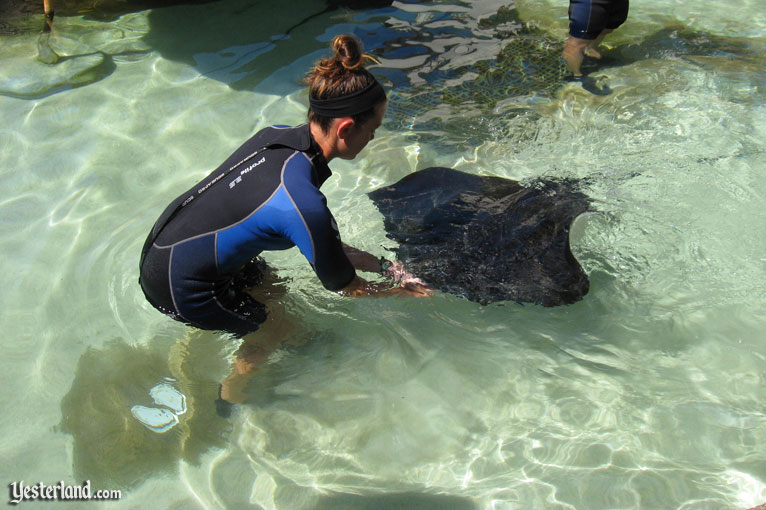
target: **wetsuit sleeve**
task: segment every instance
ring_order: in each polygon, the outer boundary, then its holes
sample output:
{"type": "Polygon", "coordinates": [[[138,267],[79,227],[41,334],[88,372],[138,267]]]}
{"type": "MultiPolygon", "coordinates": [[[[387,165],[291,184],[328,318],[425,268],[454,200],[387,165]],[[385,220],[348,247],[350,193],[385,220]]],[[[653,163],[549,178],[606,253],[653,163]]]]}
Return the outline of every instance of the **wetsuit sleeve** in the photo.
{"type": "Polygon", "coordinates": [[[304,155],[299,153],[284,167],[283,182],[288,195],[301,219],[301,225],[288,234],[311,264],[324,287],[335,292],[349,285],[356,275],[354,267],[345,255],[336,223],[326,203],[326,198],[311,181],[310,177],[313,169],[304,155]]]}

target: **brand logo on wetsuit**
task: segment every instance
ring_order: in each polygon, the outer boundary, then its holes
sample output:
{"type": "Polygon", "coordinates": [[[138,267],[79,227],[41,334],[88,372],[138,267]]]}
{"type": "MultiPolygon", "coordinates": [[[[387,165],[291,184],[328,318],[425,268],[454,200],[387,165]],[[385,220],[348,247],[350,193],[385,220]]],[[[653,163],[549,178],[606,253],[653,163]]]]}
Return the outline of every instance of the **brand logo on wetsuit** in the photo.
{"type": "Polygon", "coordinates": [[[242,176],[248,173],[255,168],[266,161],[265,155],[259,160],[241,171],[239,176],[229,183],[230,190],[232,188],[242,181],[242,176]]]}

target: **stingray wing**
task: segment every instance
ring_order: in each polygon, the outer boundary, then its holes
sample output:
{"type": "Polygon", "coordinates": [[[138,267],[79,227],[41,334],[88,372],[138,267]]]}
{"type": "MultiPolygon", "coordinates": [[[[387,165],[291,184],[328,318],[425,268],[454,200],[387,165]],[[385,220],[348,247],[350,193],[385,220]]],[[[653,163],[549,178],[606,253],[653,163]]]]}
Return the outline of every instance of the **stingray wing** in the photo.
{"type": "Polygon", "coordinates": [[[538,181],[526,188],[513,180],[469,174],[448,168],[433,167],[410,174],[395,184],[373,191],[369,195],[384,217],[384,224],[389,237],[398,243],[397,256],[409,270],[435,288],[484,304],[500,301],[512,301],[550,306],[569,304],[579,300],[588,292],[589,280],[569,248],[569,230],[574,219],[588,209],[588,197],[575,189],[571,181],[538,181]]]}

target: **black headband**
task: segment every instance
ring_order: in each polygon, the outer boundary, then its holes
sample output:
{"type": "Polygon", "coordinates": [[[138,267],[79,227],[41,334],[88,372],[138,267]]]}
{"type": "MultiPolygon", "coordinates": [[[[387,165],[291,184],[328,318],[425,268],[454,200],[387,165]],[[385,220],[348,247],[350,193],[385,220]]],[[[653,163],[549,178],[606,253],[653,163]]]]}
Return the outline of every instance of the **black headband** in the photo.
{"type": "Polygon", "coordinates": [[[364,88],[351,94],[329,99],[316,99],[310,96],[309,98],[310,108],[314,113],[321,116],[333,118],[357,115],[371,109],[377,104],[386,99],[384,90],[377,80],[373,79],[373,81],[364,88]]]}

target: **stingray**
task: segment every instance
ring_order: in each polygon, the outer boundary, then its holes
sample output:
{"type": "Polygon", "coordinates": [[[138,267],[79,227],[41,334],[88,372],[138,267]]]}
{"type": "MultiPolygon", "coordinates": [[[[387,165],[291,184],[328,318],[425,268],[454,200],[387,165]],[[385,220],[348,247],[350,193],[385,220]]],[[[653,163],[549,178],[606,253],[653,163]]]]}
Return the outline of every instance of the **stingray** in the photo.
{"type": "Polygon", "coordinates": [[[474,175],[448,168],[432,167],[410,174],[394,184],[368,193],[383,216],[387,236],[398,243],[395,253],[410,271],[433,288],[483,304],[505,301],[553,306],[570,304],[582,299],[589,291],[589,279],[570,250],[569,235],[572,222],[589,208],[589,198],[577,189],[574,180],[537,180],[524,187],[517,181],[496,177],[474,175]]]}

